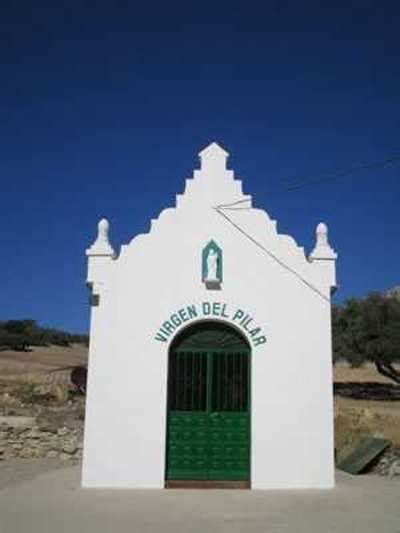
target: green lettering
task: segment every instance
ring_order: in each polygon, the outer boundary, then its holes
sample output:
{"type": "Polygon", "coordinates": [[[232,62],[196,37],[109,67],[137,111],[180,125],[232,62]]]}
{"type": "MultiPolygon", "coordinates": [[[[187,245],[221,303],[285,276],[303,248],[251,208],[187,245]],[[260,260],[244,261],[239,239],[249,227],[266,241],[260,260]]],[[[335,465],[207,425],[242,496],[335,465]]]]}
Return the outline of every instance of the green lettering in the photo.
{"type": "Polygon", "coordinates": [[[220,310],[221,304],[217,302],[214,302],[212,306],[212,314],[216,316],[220,316],[220,310]]]}
{"type": "Polygon", "coordinates": [[[249,330],[247,326],[250,325],[248,324],[254,320],[250,317],[249,317],[245,323],[243,325],[244,329],[249,332],[249,330]]]}
{"type": "Polygon", "coordinates": [[[254,339],[254,345],[257,346],[260,344],[262,344],[266,342],[266,338],[265,336],[261,336],[254,339]]]}
{"type": "Polygon", "coordinates": [[[203,302],[202,306],[203,310],[203,315],[209,315],[211,312],[211,306],[209,302],[203,302]]]}
{"type": "Polygon", "coordinates": [[[184,322],[188,320],[188,319],[185,309],[180,309],[178,312],[180,319],[181,317],[182,322],[184,322]]]}
{"type": "Polygon", "coordinates": [[[253,337],[257,335],[261,330],[261,329],[262,328],[258,327],[254,329],[249,332],[250,336],[253,337]]]}
{"type": "Polygon", "coordinates": [[[177,314],[172,314],[170,318],[171,321],[176,327],[180,325],[182,322],[180,319],[177,314]]]}
{"type": "Polygon", "coordinates": [[[243,318],[244,314],[244,312],[240,309],[238,309],[235,313],[233,317],[233,321],[235,321],[236,319],[240,320],[239,319],[243,318]]]}
{"type": "Polygon", "coordinates": [[[246,314],[242,320],[241,320],[240,324],[243,325],[249,317],[247,314],[246,314]]]}
{"type": "Polygon", "coordinates": [[[168,333],[172,333],[173,332],[175,328],[174,327],[170,322],[167,321],[163,323],[163,327],[168,333]]]}
{"type": "Polygon", "coordinates": [[[191,306],[187,306],[187,310],[189,317],[189,319],[197,317],[197,311],[195,305],[189,305],[191,306]]]}

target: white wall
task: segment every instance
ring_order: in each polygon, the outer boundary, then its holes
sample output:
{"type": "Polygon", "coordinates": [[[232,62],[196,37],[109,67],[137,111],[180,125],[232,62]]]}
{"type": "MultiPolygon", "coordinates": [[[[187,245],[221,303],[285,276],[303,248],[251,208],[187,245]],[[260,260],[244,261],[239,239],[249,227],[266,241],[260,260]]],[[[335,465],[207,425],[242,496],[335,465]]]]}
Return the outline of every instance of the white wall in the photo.
{"type": "MultiPolygon", "coordinates": [[[[104,256],[89,255],[91,279],[100,298],[99,306],[92,309],[89,373],[82,484],[87,487],[111,487],[160,488],[164,486],[165,466],[166,410],[168,347],[174,335],[165,343],[154,340],[159,328],[174,312],[191,304],[200,307],[203,301],[226,303],[230,313],[239,308],[249,312],[268,339],[266,343],[252,347],[252,386],[251,487],[256,488],[312,488],[333,486],[333,425],[330,314],[330,283],[326,275],[326,261],[322,270],[318,261],[308,262],[303,252],[290,237],[278,235],[273,221],[261,210],[224,211],[232,220],[289,267],[290,271],[261,249],[215,210],[214,206],[248,198],[241,206],[250,205],[250,197],[242,195],[240,182],[225,168],[226,154],[217,145],[212,145],[201,154],[202,167],[186,185],[186,193],[178,197],[177,208],[164,210],[157,221],[153,221],[150,233],[136,237],[129,245],[123,247],[117,259],[107,258],[107,267],[104,275],[104,256]],[[201,281],[201,251],[211,238],[223,249],[224,279],[221,290],[208,290],[201,281]],[[102,284],[96,285],[96,261],[102,262],[101,270],[102,284]]],[[[176,333],[194,320],[177,328],[176,333]]]]}

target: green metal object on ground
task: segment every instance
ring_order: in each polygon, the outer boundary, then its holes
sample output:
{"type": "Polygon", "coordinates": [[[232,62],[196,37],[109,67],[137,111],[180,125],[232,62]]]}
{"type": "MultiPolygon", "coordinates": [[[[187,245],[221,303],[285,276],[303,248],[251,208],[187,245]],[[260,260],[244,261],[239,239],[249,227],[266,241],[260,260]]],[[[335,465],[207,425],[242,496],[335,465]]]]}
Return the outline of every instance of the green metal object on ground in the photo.
{"type": "Polygon", "coordinates": [[[364,438],[359,445],[351,454],[338,464],[338,468],[346,472],[354,475],[361,474],[373,460],[377,458],[385,449],[391,445],[390,440],[375,438],[364,438]]]}

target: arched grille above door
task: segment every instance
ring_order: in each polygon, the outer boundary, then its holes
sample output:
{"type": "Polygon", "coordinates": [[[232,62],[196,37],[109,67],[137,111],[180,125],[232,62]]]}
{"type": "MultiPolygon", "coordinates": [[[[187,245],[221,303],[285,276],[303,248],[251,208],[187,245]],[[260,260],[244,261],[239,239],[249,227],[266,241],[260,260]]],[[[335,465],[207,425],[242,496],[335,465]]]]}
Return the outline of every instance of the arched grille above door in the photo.
{"type": "Polygon", "coordinates": [[[222,322],[212,321],[205,321],[183,329],[185,330],[175,338],[171,346],[171,351],[177,349],[182,350],[203,350],[212,349],[237,350],[250,351],[249,345],[241,333],[232,327],[222,322]]]}

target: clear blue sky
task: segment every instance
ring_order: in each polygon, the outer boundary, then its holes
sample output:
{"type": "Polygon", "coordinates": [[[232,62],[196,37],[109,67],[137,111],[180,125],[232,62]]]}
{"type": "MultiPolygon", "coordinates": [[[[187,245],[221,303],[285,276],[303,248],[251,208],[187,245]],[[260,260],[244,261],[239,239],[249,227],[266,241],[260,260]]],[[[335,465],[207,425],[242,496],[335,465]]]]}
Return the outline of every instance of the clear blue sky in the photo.
{"type": "Polygon", "coordinates": [[[284,190],[291,184],[400,154],[400,8],[398,2],[373,1],[319,2],[142,2],[11,2],[4,0],[1,9],[0,157],[1,201],[0,319],[33,317],[41,323],[83,333],[88,327],[85,248],[94,240],[98,218],[106,215],[111,222],[112,238],[116,247],[149,228],[149,223],[165,206],[170,206],[197,164],[197,152],[214,139],[231,152],[230,165],[244,181],[244,192],[253,195],[255,206],[265,208],[278,222],[280,231],[291,235],[309,251],[313,244],[315,226],[321,219],[329,224],[331,241],[339,253],[338,272],[340,288],[335,301],[400,284],[399,206],[400,196],[400,163],[357,173],[340,181],[329,181],[290,192],[284,190]]]}

